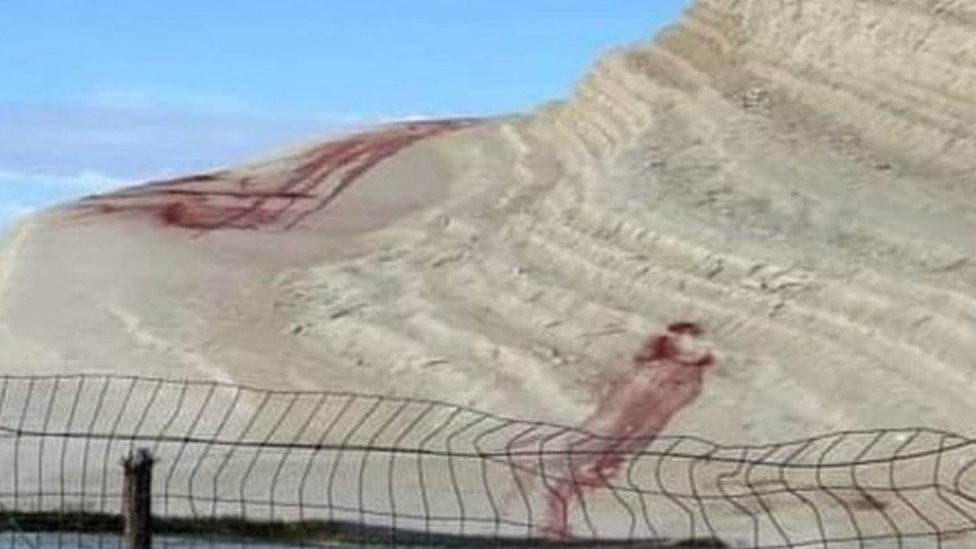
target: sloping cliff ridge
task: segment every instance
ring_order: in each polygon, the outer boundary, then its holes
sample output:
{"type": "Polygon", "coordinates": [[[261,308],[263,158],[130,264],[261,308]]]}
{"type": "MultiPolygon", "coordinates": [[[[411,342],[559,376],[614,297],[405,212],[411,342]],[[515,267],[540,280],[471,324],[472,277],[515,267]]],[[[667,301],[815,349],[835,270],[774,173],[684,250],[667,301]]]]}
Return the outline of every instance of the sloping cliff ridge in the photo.
{"type": "Polygon", "coordinates": [[[843,428],[921,425],[970,432],[976,373],[976,6],[963,2],[904,0],[700,0],[679,24],[649,42],[606,54],[566,100],[525,116],[495,120],[421,123],[376,129],[257,163],[96,197],[38,214],[7,237],[1,266],[0,343],[5,373],[106,372],[248,383],[265,387],[343,389],[437,398],[513,414],[577,423],[593,408],[603,379],[622,368],[647,335],[677,320],[701,323],[719,360],[696,401],[669,425],[671,431],[739,442],[762,441],[843,428]]]}

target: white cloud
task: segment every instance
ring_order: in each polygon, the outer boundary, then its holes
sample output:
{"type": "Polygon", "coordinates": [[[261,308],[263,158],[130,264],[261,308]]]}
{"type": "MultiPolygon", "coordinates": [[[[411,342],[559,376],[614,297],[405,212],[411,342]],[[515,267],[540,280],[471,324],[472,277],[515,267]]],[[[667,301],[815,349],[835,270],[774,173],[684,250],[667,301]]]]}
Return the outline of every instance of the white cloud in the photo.
{"type": "Polygon", "coordinates": [[[94,171],[86,170],[71,174],[62,174],[31,172],[22,172],[0,169],[0,233],[7,228],[18,219],[42,209],[58,204],[78,199],[84,196],[128,185],[131,181],[94,171]]]}
{"type": "Polygon", "coordinates": [[[63,187],[66,191],[91,192],[98,192],[121,187],[132,184],[131,180],[116,177],[92,170],[85,170],[72,174],[61,174],[30,172],[22,172],[0,169],[0,185],[28,187],[33,186],[63,187]]]}
{"type": "Polygon", "coordinates": [[[25,205],[20,203],[12,202],[13,203],[0,204],[0,237],[2,237],[7,230],[17,222],[23,218],[37,211],[38,208],[25,205]]]}
{"type": "Polygon", "coordinates": [[[0,102],[0,168],[20,173],[67,174],[72,177],[89,169],[133,180],[155,176],[161,173],[190,173],[239,162],[272,148],[277,148],[292,142],[306,141],[335,131],[341,125],[316,119],[278,118],[239,113],[220,113],[152,108],[127,108],[84,105],[25,105],[0,102]]]}
{"type": "Polygon", "coordinates": [[[433,120],[435,117],[431,115],[421,114],[411,114],[402,116],[385,119],[382,120],[383,123],[411,122],[420,122],[429,120],[433,120]]]}
{"type": "Polygon", "coordinates": [[[6,223],[20,218],[35,212],[38,208],[16,203],[11,203],[7,204],[0,204],[0,223],[6,223]]]}
{"type": "Polygon", "coordinates": [[[88,91],[82,98],[81,102],[94,107],[132,109],[149,109],[172,108],[204,111],[208,113],[238,113],[254,112],[254,106],[239,98],[224,94],[203,92],[172,87],[148,86],[114,83],[101,83],[88,91]]]}
{"type": "Polygon", "coordinates": [[[173,90],[168,98],[135,89],[120,88],[102,90],[101,104],[20,104],[0,101],[0,228],[8,226],[12,219],[43,208],[91,194],[146,181],[205,171],[238,163],[270,150],[320,139],[353,124],[353,117],[295,116],[276,116],[236,110],[233,98],[187,94],[173,90]]]}

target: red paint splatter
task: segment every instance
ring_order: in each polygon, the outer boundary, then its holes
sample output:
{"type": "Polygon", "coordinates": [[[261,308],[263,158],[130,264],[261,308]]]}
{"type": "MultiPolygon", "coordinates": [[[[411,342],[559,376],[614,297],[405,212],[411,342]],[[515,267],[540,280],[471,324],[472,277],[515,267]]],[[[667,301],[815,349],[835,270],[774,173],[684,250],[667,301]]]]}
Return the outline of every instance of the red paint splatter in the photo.
{"type": "Polygon", "coordinates": [[[567,443],[565,460],[555,464],[557,480],[548,488],[545,532],[547,537],[558,540],[567,539],[571,534],[568,515],[573,501],[581,498],[585,492],[605,487],[630,455],[646,446],[668,423],[677,413],[692,403],[701,392],[705,371],[716,362],[712,352],[694,348],[694,338],[704,333],[698,323],[683,322],[670,325],[664,333],[651,337],[633,359],[629,368],[608,381],[596,410],[579,427],[588,434],[575,437],[567,443]]]}
{"type": "Polygon", "coordinates": [[[87,214],[141,214],[150,216],[166,226],[192,230],[202,233],[219,230],[289,230],[298,226],[311,216],[324,210],[353,183],[378,164],[419,141],[444,132],[471,126],[478,121],[471,119],[460,119],[397,124],[354,135],[318,146],[300,155],[292,168],[282,174],[239,176],[227,171],[223,171],[152,183],[84,199],[77,207],[87,214]]]}

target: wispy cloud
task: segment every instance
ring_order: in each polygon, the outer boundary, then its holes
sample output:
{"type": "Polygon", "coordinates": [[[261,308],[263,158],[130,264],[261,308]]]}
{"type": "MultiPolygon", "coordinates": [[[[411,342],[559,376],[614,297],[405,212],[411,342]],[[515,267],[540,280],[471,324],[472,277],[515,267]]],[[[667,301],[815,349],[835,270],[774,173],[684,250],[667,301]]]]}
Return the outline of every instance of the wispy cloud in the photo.
{"type": "Polygon", "coordinates": [[[87,195],[128,185],[132,181],[92,171],[84,171],[72,174],[62,174],[0,170],[0,230],[19,218],[49,206],[77,199],[87,195]]]}
{"type": "Polygon", "coordinates": [[[9,186],[31,186],[35,187],[44,186],[61,188],[66,191],[89,192],[95,192],[108,190],[125,186],[133,183],[132,180],[121,178],[90,170],[81,171],[73,174],[64,174],[29,172],[19,172],[0,169],[0,185],[9,186]]]}
{"type": "Polygon", "coordinates": [[[4,204],[0,204],[0,234],[7,227],[19,220],[35,212],[38,208],[16,203],[8,203],[4,204]]]}
{"type": "Polygon", "coordinates": [[[0,103],[0,229],[13,217],[38,209],[93,193],[149,180],[202,171],[241,162],[271,149],[278,149],[290,143],[305,142],[331,133],[344,124],[328,121],[323,117],[271,117],[250,112],[174,109],[146,104],[122,106],[120,101],[115,105],[78,104],[68,105],[0,103]]]}
{"type": "Polygon", "coordinates": [[[81,96],[79,103],[96,107],[112,109],[139,109],[143,110],[164,109],[173,109],[205,112],[210,113],[252,113],[259,110],[256,106],[238,97],[219,93],[160,86],[154,86],[114,83],[102,83],[94,86],[81,96]]]}
{"type": "Polygon", "coordinates": [[[327,122],[321,118],[270,117],[252,113],[196,112],[157,108],[131,108],[85,105],[32,105],[0,103],[0,169],[22,173],[71,174],[87,171],[95,171],[129,179],[165,173],[190,172],[234,163],[287,143],[308,140],[335,130],[339,124],[327,122]]]}

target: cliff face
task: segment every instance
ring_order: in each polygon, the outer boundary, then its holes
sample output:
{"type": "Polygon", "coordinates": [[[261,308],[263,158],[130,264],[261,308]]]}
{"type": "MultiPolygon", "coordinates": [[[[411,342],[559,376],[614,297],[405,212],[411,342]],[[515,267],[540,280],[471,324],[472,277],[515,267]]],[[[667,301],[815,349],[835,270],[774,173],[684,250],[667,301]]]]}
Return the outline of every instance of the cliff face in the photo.
{"type": "MultiPolygon", "coordinates": [[[[833,123],[832,130],[844,129],[899,160],[957,173],[972,169],[976,161],[973,135],[976,89],[976,10],[971,3],[911,0],[765,1],[701,0],[690,9],[681,25],[664,33],[654,43],[609,56],[603,63],[632,77],[651,79],[654,83],[637,85],[646,92],[659,85],[694,94],[716,93],[749,107],[782,107],[797,104],[814,111],[821,124],[833,123]]],[[[583,86],[584,95],[588,88],[615,87],[614,79],[598,69],[583,86]]],[[[810,126],[809,132],[826,130],[821,126],[810,126]]]]}
{"type": "Polygon", "coordinates": [[[513,414],[576,422],[593,409],[600,381],[661,326],[684,321],[702,325],[719,358],[696,402],[674,419],[668,429],[732,441],[765,441],[841,428],[922,425],[969,432],[976,379],[976,103],[976,6],[966,2],[903,0],[700,0],[679,24],[652,41],[603,56],[566,101],[517,118],[381,128],[264,162],[64,205],[36,217],[10,236],[4,250],[1,340],[5,372],[107,371],[222,380],[297,388],[339,388],[440,398],[513,414]]]}

